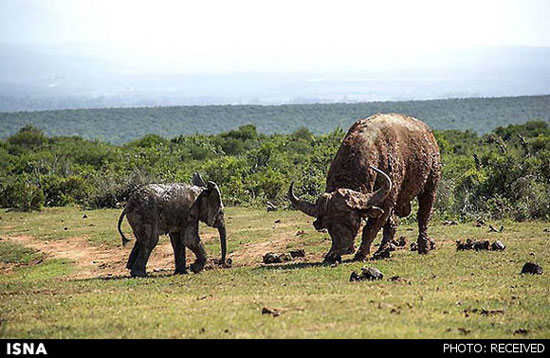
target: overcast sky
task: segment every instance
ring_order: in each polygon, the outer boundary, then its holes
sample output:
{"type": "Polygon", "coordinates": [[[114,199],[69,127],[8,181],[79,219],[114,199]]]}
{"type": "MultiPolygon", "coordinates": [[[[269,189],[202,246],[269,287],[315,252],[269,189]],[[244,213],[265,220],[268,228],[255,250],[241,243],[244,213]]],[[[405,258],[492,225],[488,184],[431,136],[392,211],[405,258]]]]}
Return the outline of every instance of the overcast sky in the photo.
{"type": "Polygon", "coordinates": [[[393,56],[409,52],[446,52],[468,48],[506,46],[550,46],[550,0],[398,1],[394,0],[374,1],[308,1],[300,0],[256,1],[238,0],[212,1],[202,0],[184,1],[61,0],[0,0],[0,42],[48,45],[69,43],[82,45],[90,53],[113,60],[160,72],[177,71],[182,72],[244,70],[289,70],[320,66],[328,68],[361,63],[370,56],[393,56]]]}

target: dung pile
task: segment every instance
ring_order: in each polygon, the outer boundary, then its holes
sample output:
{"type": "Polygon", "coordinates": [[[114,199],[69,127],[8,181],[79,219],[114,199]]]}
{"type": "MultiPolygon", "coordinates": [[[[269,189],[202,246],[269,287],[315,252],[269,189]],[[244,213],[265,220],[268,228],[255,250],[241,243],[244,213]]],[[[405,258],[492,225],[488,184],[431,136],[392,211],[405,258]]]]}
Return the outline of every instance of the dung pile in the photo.
{"type": "Polygon", "coordinates": [[[263,307],[261,311],[261,314],[264,315],[270,315],[274,317],[278,317],[281,313],[281,311],[277,309],[267,307],[263,307]]]}
{"type": "Polygon", "coordinates": [[[213,263],[215,266],[219,266],[223,268],[231,268],[232,266],[232,260],[231,258],[227,258],[225,262],[221,262],[223,261],[220,259],[215,258],[214,260],[213,258],[213,263]]]}
{"type": "Polygon", "coordinates": [[[491,244],[489,240],[476,240],[468,239],[464,242],[459,240],[456,241],[456,247],[457,251],[470,250],[474,250],[479,251],[483,250],[492,251],[503,251],[507,246],[500,241],[501,240],[497,240],[491,244]]]}
{"type": "Polygon", "coordinates": [[[266,264],[270,264],[287,262],[292,261],[296,258],[301,257],[301,258],[305,257],[305,251],[302,249],[298,249],[296,250],[291,250],[290,252],[286,253],[275,253],[271,252],[267,253],[263,256],[263,262],[266,264]]]}
{"type": "Polygon", "coordinates": [[[349,281],[351,282],[367,280],[372,281],[377,280],[381,280],[383,277],[383,275],[379,269],[372,267],[368,267],[370,268],[363,267],[358,275],[358,273],[354,271],[352,271],[349,281]]]}
{"type": "Polygon", "coordinates": [[[282,263],[285,262],[292,261],[292,256],[291,258],[290,254],[284,253],[281,254],[269,252],[270,253],[266,253],[263,257],[263,262],[266,264],[282,263]]]}
{"type": "Polygon", "coordinates": [[[305,257],[305,250],[301,249],[296,249],[298,250],[291,250],[289,253],[292,258],[305,257]]]}
{"type": "Polygon", "coordinates": [[[505,243],[504,245],[499,239],[491,244],[491,250],[494,251],[503,251],[506,247],[505,243]]]}
{"type": "Polygon", "coordinates": [[[522,274],[527,274],[525,273],[541,275],[543,274],[543,268],[539,265],[535,263],[531,262],[527,262],[523,267],[521,273],[522,274]]]}

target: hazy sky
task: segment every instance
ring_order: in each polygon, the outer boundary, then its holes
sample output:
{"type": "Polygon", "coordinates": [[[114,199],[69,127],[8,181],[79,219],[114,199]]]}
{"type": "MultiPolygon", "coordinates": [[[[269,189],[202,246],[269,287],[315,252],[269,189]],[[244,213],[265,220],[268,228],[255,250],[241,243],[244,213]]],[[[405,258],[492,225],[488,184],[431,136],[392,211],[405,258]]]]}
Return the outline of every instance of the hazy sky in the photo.
{"type": "Polygon", "coordinates": [[[550,46],[550,0],[396,1],[342,1],[307,1],[301,0],[256,1],[238,0],[212,1],[202,0],[184,1],[63,0],[0,0],[0,42],[39,44],[79,43],[90,53],[113,60],[156,71],[180,71],[275,70],[304,69],[310,67],[351,65],[371,56],[383,55],[391,57],[404,52],[445,51],[488,46],[550,46]]]}

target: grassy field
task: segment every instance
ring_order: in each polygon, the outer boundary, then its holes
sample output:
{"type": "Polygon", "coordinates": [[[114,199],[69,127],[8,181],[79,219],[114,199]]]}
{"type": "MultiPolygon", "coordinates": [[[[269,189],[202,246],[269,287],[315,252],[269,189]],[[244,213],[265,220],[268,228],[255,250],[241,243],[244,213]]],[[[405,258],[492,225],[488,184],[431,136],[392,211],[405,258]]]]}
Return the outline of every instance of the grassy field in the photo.
{"type": "MultiPolygon", "coordinates": [[[[533,261],[550,270],[550,234],[544,231],[550,224],[534,222],[528,223],[492,222],[494,226],[504,225],[503,233],[489,233],[487,226],[476,227],[471,223],[447,226],[435,221],[430,229],[430,236],[437,241],[437,249],[425,257],[405,249],[396,250],[389,259],[364,263],[345,263],[335,267],[321,265],[322,255],[331,246],[328,234],[318,233],[311,227],[311,219],[297,212],[275,212],[238,208],[227,208],[228,248],[234,264],[231,269],[211,269],[196,275],[172,276],[171,249],[167,238],[162,238],[148,266],[151,277],[131,280],[123,266],[131,247],[122,248],[115,225],[121,210],[84,211],[69,207],[48,209],[35,213],[0,212],[0,337],[7,338],[550,338],[550,277],[547,272],[541,276],[519,275],[523,263],[533,261]],[[467,238],[501,240],[508,246],[504,252],[455,251],[455,240],[467,238]],[[284,252],[296,248],[305,249],[307,256],[289,263],[262,265],[262,256],[269,251],[284,252]],[[371,282],[349,282],[349,274],[365,265],[377,267],[384,273],[384,280],[371,282]],[[263,307],[277,311],[280,315],[262,314],[263,307]],[[401,281],[389,281],[395,275],[402,277],[401,281]]],[[[201,226],[202,236],[211,257],[219,257],[219,246],[215,230],[201,226]]],[[[414,241],[417,232],[414,224],[399,226],[398,235],[414,241]]],[[[126,222],[123,230],[131,232],[126,222]]]]}

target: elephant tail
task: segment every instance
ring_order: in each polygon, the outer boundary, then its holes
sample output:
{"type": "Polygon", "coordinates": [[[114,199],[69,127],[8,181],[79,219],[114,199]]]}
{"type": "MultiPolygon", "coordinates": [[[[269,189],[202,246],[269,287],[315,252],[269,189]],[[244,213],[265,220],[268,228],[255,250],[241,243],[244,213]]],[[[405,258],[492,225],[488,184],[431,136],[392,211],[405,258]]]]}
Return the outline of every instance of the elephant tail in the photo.
{"type": "Polygon", "coordinates": [[[120,233],[122,240],[122,245],[125,246],[130,240],[124,234],[121,229],[122,222],[124,217],[126,214],[126,207],[121,214],[118,221],[118,232],[120,233]]]}

